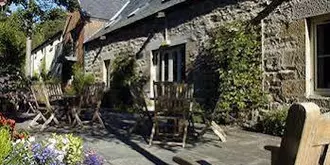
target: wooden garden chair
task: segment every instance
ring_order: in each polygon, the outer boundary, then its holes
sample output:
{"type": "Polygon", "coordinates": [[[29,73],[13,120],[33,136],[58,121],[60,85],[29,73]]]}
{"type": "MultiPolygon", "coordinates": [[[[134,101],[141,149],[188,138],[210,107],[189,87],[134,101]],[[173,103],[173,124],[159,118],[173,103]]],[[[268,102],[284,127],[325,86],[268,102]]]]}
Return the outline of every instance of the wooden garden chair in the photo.
{"type": "Polygon", "coordinates": [[[71,114],[69,109],[68,108],[67,102],[65,102],[64,97],[65,96],[62,90],[61,84],[59,83],[51,83],[49,84],[45,84],[47,95],[49,99],[50,104],[56,109],[57,109],[57,112],[61,112],[62,113],[58,116],[63,117],[64,115],[71,125],[71,114]],[[66,109],[66,111],[61,111],[59,110],[63,110],[66,109]]]}
{"type": "Polygon", "coordinates": [[[130,89],[131,96],[133,97],[135,103],[134,104],[134,108],[138,111],[139,117],[137,121],[135,123],[133,127],[128,130],[128,136],[142,123],[148,122],[148,121],[152,122],[152,117],[150,113],[149,112],[146,101],[146,97],[142,89],[138,88],[139,87],[132,86],[130,89]]]}
{"type": "Polygon", "coordinates": [[[49,98],[50,103],[51,102],[64,100],[63,99],[63,92],[61,86],[61,84],[57,83],[54,83],[50,84],[45,84],[47,94],[49,98]]]}
{"type": "Polygon", "coordinates": [[[59,124],[59,122],[55,116],[55,112],[57,110],[50,104],[46,89],[44,84],[33,84],[31,87],[34,97],[36,100],[36,104],[38,112],[37,116],[36,116],[30,124],[30,126],[32,126],[40,119],[42,119],[44,122],[42,126],[41,127],[41,131],[43,131],[46,127],[48,125],[53,121],[55,124],[59,124]]]}
{"type": "Polygon", "coordinates": [[[188,123],[188,118],[189,112],[192,108],[193,86],[188,84],[181,83],[167,82],[154,82],[154,94],[155,110],[154,115],[152,132],[151,132],[149,145],[152,145],[153,143],[154,136],[162,136],[166,138],[170,137],[172,141],[182,136],[182,142],[165,142],[165,144],[175,144],[182,145],[182,147],[185,147],[189,121],[188,123]]]}
{"type": "Polygon", "coordinates": [[[100,110],[103,97],[104,93],[105,84],[103,83],[96,83],[91,85],[85,86],[81,95],[80,100],[79,107],[76,113],[75,115],[74,113],[75,118],[74,123],[82,124],[80,123],[82,123],[79,117],[80,112],[85,109],[93,109],[93,116],[91,121],[89,122],[93,123],[96,121],[98,121],[105,129],[105,126],[103,120],[102,121],[100,110]]]}

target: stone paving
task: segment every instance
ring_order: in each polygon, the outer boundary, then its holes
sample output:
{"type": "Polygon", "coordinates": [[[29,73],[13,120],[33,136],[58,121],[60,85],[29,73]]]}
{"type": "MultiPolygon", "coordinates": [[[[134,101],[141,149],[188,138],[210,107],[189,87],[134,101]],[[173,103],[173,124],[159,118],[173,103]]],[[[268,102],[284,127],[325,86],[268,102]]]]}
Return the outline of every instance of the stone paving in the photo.
{"type": "MultiPolygon", "coordinates": [[[[272,161],[272,152],[269,150],[276,149],[280,142],[280,138],[258,133],[250,132],[238,128],[228,127],[225,128],[228,141],[224,143],[219,141],[217,137],[210,131],[200,140],[194,140],[190,139],[186,148],[183,148],[179,146],[161,146],[157,145],[149,146],[142,136],[134,134],[128,137],[125,131],[107,125],[107,129],[104,129],[97,127],[86,126],[82,128],[72,128],[68,127],[64,128],[50,128],[45,132],[40,132],[31,130],[33,135],[40,137],[44,137],[49,136],[52,132],[65,133],[73,133],[83,138],[86,146],[94,149],[99,153],[107,160],[107,164],[120,165],[137,165],[160,164],[177,164],[172,160],[173,156],[188,157],[201,164],[232,165],[270,165],[272,161]]],[[[26,123],[19,123],[17,127],[24,128],[28,124],[26,123]]]]}

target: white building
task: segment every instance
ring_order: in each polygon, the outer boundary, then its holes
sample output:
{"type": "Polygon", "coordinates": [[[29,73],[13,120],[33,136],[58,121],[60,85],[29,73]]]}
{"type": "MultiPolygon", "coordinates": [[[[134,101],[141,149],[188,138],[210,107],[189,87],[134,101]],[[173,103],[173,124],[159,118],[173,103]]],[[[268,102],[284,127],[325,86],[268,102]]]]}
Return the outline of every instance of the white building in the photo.
{"type": "Polygon", "coordinates": [[[45,68],[47,72],[51,71],[56,61],[55,60],[58,53],[60,52],[62,40],[62,31],[60,31],[50,38],[45,41],[41,44],[32,50],[31,56],[31,60],[30,64],[31,68],[31,75],[29,76],[34,76],[35,74],[40,75],[41,71],[41,69],[44,67],[41,65],[45,65],[45,68]],[[46,60],[45,61],[45,62],[42,61],[46,60]]]}

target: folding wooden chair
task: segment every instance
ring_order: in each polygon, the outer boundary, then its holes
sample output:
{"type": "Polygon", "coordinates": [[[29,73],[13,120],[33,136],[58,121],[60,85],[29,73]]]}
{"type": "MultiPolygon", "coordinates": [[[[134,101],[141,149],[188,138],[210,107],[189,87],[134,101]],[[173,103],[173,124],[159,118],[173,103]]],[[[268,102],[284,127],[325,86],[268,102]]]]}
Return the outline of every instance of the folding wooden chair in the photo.
{"type": "Polygon", "coordinates": [[[59,124],[59,122],[55,116],[55,108],[51,106],[48,95],[44,84],[33,84],[31,87],[31,89],[36,100],[37,109],[38,113],[37,115],[30,124],[31,127],[41,118],[44,122],[41,128],[41,131],[43,131],[46,127],[49,124],[53,121],[55,124],[59,124]],[[45,117],[48,116],[48,118],[45,117]]]}
{"type": "Polygon", "coordinates": [[[59,84],[47,84],[45,85],[47,94],[49,97],[49,101],[51,102],[55,101],[59,101],[63,99],[63,92],[61,86],[61,84],[57,83],[59,84]]]}
{"type": "Polygon", "coordinates": [[[141,89],[138,88],[133,86],[132,88],[131,86],[130,92],[135,102],[134,107],[138,110],[139,118],[135,123],[133,127],[128,130],[128,136],[136,129],[139,124],[144,123],[148,120],[145,119],[148,119],[151,123],[152,121],[152,117],[149,112],[146,101],[146,97],[144,93],[141,89]]]}
{"type": "Polygon", "coordinates": [[[49,99],[50,105],[57,110],[56,112],[62,112],[60,113],[62,114],[58,115],[61,119],[64,115],[68,120],[71,125],[71,115],[69,110],[67,108],[66,110],[68,111],[59,111],[65,109],[67,106],[65,101],[64,100],[64,94],[62,90],[61,84],[59,83],[52,83],[48,84],[45,84],[47,95],[49,99]]]}
{"type": "Polygon", "coordinates": [[[165,144],[174,144],[185,146],[189,124],[188,119],[189,112],[192,108],[193,86],[188,84],[181,83],[167,82],[154,82],[154,89],[155,115],[153,121],[153,127],[151,132],[149,145],[153,145],[153,139],[155,135],[164,137],[172,141],[182,136],[182,142],[165,142],[165,144]]]}
{"type": "MultiPolygon", "coordinates": [[[[84,109],[93,109],[93,116],[91,121],[90,122],[92,123],[97,120],[102,126],[102,127],[106,128],[105,127],[104,123],[101,117],[100,109],[104,93],[104,89],[105,85],[104,83],[94,83],[96,84],[89,85],[84,87],[83,92],[81,96],[78,110],[77,114],[74,115],[76,116],[84,109]]],[[[74,123],[75,123],[80,120],[78,116],[78,118],[76,117],[74,121],[74,123]]]]}

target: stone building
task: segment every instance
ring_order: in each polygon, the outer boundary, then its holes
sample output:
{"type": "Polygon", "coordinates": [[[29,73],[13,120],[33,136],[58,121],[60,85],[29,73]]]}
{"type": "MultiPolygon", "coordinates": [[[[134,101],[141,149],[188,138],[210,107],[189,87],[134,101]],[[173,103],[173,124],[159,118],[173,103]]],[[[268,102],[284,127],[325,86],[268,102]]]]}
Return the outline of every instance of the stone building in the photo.
{"type": "Polygon", "coordinates": [[[330,105],[329,96],[330,80],[325,74],[330,64],[324,64],[330,60],[330,49],[324,45],[330,40],[329,1],[325,0],[290,0],[286,1],[280,0],[198,0],[131,0],[123,10],[101,30],[84,43],[85,50],[84,61],[85,72],[94,74],[99,81],[109,81],[109,76],[112,60],[123,52],[130,52],[135,54],[142,73],[146,74],[150,79],[145,88],[145,92],[152,98],[152,81],[179,81],[184,80],[194,83],[196,95],[208,97],[213,94],[216,84],[210,63],[202,54],[203,48],[208,42],[214,29],[223,24],[236,20],[257,20],[261,27],[262,43],[262,52],[264,76],[263,89],[270,94],[271,108],[275,109],[294,102],[307,100],[317,102],[325,111],[330,105]]]}
{"type": "Polygon", "coordinates": [[[57,62],[56,69],[58,70],[55,75],[60,75],[63,82],[65,82],[71,78],[72,72],[72,65],[76,63],[82,64],[84,60],[84,50],[83,43],[96,33],[99,30],[104,27],[111,18],[115,16],[127,2],[124,0],[92,0],[94,1],[86,0],[79,0],[79,3],[81,10],[68,13],[65,25],[63,28],[63,32],[62,36],[63,40],[61,43],[61,52],[57,58],[57,62]]]}

